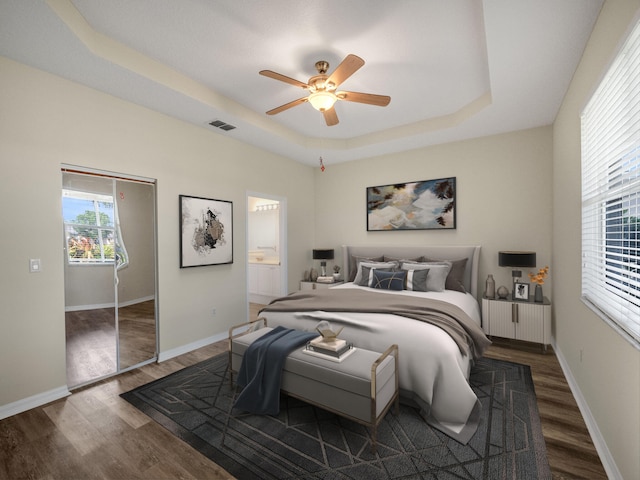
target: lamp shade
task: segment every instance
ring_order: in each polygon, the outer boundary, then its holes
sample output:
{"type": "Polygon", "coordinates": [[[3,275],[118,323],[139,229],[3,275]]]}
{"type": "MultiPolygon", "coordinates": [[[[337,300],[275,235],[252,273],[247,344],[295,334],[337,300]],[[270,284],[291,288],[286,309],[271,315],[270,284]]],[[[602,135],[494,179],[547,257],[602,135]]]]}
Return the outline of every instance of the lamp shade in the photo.
{"type": "Polygon", "coordinates": [[[499,266],[504,267],[527,267],[532,268],[536,266],[536,252],[524,251],[499,251],[499,266]]]}
{"type": "Polygon", "coordinates": [[[332,249],[313,249],[313,259],[316,260],[329,260],[334,258],[334,250],[332,249]]]}

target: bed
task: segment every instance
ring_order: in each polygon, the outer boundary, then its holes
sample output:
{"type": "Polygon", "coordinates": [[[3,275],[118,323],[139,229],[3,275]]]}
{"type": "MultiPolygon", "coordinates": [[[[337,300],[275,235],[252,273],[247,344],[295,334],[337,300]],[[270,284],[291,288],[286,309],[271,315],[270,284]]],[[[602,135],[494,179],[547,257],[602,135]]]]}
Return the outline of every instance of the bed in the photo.
{"type": "Polygon", "coordinates": [[[402,401],[419,407],[421,415],[431,425],[465,445],[478,428],[480,405],[468,382],[470,370],[474,360],[480,357],[490,343],[482,331],[480,309],[477,301],[479,246],[342,246],[344,283],[328,289],[298,292],[273,301],[260,312],[272,328],[279,325],[312,332],[320,321],[329,321],[333,328],[344,327],[339,336],[363,348],[382,352],[394,342],[399,345],[399,381],[402,401]]]}

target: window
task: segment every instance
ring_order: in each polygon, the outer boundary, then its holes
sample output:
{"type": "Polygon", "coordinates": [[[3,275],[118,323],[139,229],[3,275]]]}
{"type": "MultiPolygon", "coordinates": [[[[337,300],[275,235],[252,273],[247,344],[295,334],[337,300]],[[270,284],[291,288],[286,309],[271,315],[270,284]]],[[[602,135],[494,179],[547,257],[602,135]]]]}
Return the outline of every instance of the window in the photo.
{"type": "Polygon", "coordinates": [[[635,27],[582,114],[582,298],[636,345],[640,345],[640,116],[640,22],[635,27]]]}
{"type": "Polygon", "coordinates": [[[113,264],[116,257],[115,239],[116,235],[115,226],[115,213],[113,197],[108,195],[64,189],[62,202],[64,223],[67,250],[67,259],[70,264],[113,264]]]}

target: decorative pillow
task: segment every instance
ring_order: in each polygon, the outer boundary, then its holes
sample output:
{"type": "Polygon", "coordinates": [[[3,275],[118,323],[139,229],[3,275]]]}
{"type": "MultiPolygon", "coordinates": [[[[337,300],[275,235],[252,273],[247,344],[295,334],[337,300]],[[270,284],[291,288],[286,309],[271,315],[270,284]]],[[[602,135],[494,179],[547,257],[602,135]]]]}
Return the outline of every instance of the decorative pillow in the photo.
{"type": "Polygon", "coordinates": [[[402,265],[402,270],[420,270],[429,269],[427,280],[426,291],[433,291],[440,292],[445,290],[445,285],[447,276],[451,268],[451,262],[433,262],[431,263],[406,263],[402,265]]]}
{"type": "Polygon", "coordinates": [[[383,256],[375,257],[364,257],[352,255],[349,261],[349,277],[348,282],[354,282],[356,277],[358,268],[358,264],[363,261],[368,262],[383,262],[383,256]]]}
{"type": "Polygon", "coordinates": [[[358,265],[357,272],[353,282],[359,285],[362,281],[363,274],[362,273],[362,267],[377,268],[383,268],[396,269],[398,265],[396,262],[369,262],[361,261],[358,265]]]}
{"type": "MultiPolygon", "coordinates": [[[[462,292],[466,294],[466,290],[464,286],[464,274],[466,266],[468,259],[463,257],[463,259],[450,261],[445,261],[452,264],[452,268],[447,277],[445,287],[448,290],[453,290],[462,292]]],[[[434,262],[438,263],[441,261],[425,258],[424,261],[427,262],[434,262]]]]}
{"type": "Polygon", "coordinates": [[[392,290],[399,291],[403,290],[407,274],[407,271],[401,271],[385,272],[378,269],[372,269],[372,280],[371,287],[377,289],[392,290]]]}
{"type": "Polygon", "coordinates": [[[358,282],[353,282],[360,286],[370,286],[373,280],[372,273],[374,271],[384,271],[389,272],[393,271],[393,268],[387,267],[382,268],[374,267],[370,267],[363,264],[361,267],[361,277],[358,282]]]}
{"type": "Polygon", "coordinates": [[[406,290],[426,292],[427,290],[427,280],[430,269],[426,268],[422,269],[407,270],[406,286],[406,290]]]}

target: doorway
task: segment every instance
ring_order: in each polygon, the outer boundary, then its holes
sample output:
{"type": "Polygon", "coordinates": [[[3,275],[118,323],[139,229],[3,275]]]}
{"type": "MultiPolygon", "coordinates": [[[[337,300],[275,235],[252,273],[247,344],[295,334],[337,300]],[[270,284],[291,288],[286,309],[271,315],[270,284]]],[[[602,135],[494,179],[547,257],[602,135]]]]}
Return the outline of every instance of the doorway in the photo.
{"type": "Polygon", "coordinates": [[[278,297],[286,295],[288,291],[287,274],[286,198],[257,193],[248,193],[247,198],[247,233],[246,237],[247,253],[247,296],[249,305],[263,305],[278,297]]]}
{"type": "Polygon", "coordinates": [[[156,209],[155,184],[153,180],[111,174],[107,172],[86,171],[73,167],[62,167],[62,196],[64,235],[63,239],[65,291],[65,318],[67,373],[68,388],[77,388],[157,359],[156,209]]]}

